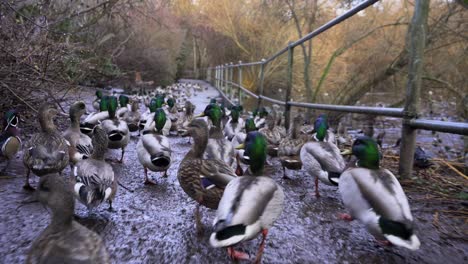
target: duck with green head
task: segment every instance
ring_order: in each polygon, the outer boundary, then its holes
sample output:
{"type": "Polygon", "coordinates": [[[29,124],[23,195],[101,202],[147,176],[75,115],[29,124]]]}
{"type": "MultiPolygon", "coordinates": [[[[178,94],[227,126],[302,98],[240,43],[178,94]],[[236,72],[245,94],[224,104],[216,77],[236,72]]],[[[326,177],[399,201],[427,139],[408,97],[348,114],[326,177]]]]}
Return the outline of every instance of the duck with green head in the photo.
{"type": "Polygon", "coordinates": [[[5,173],[12,159],[16,158],[16,155],[21,148],[22,143],[20,137],[20,131],[18,127],[20,119],[18,114],[15,110],[11,110],[6,112],[3,119],[3,130],[0,135],[0,157],[4,157],[7,161],[6,165],[1,171],[1,173],[5,173]]]}
{"type": "Polygon", "coordinates": [[[202,229],[201,225],[199,204],[212,209],[216,209],[226,186],[229,182],[237,177],[232,168],[222,160],[218,159],[208,159],[203,156],[209,143],[208,134],[208,127],[205,121],[199,119],[195,119],[187,126],[187,134],[192,137],[194,142],[190,151],[185,156],[179,166],[177,177],[180,185],[186,194],[198,203],[195,212],[195,219],[199,235],[202,229]]]}
{"type": "Polygon", "coordinates": [[[95,149],[88,159],[84,159],[75,164],[73,171],[73,175],[74,193],[78,200],[87,207],[90,212],[92,210],[102,203],[106,201],[109,203],[109,210],[112,211],[112,202],[115,196],[117,189],[117,179],[115,176],[112,166],[107,163],[104,159],[108,144],[108,138],[106,133],[103,128],[99,125],[94,129],[92,143],[95,149]]]}
{"type": "Polygon", "coordinates": [[[207,116],[211,123],[211,126],[209,132],[209,140],[204,157],[207,159],[219,159],[224,161],[229,165],[233,164],[235,157],[235,150],[231,143],[225,137],[222,130],[221,123],[221,119],[223,115],[223,112],[220,106],[216,104],[210,104],[205,108],[204,112],[195,117],[200,117],[207,116]]]}
{"type": "Polygon", "coordinates": [[[226,124],[224,128],[224,134],[228,139],[230,141],[239,133],[241,132],[244,127],[244,120],[240,117],[244,108],[240,105],[235,105],[230,108],[230,117],[226,124]]]}
{"type": "Polygon", "coordinates": [[[342,154],[348,154],[352,153],[357,159],[356,166],[348,169],[341,174],[339,185],[339,189],[344,205],[349,211],[351,215],[342,214],[341,217],[347,220],[358,219],[377,240],[414,250],[420,249],[420,241],[414,233],[414,223],[409,204],[406,196],[400,184],[395,176],[388,170],[380,167],[380,156],[377,144],[371,137],[363,136],[356,139],[352,147],[352,151],[347,151],[342,154]]]}
{"type": "Polygon", "coordinates": [[[269,113],[266,108],[267,107],[262,106],[254,110],[253,115],[256,127],[259,128],[259,129],[264,127],[265,126],[266,116],[270,115],[269,114],[269,113]]]}
{"type": "MultiPolygon", "coordinates": [[[[146,114],[140,123],[140,129],[142,124],[145,124],[143,130],[147,130],[147,131],[156,129],[155,128],[155,122],[151,122],[154,120],[155,111],[160,108],[162,109],[162,107],[166,104],[164,100],[164,96],[163,95],[159,95],[157,96],[151,100],[150,104],[149,109],[150,112],[146,114]]],[[[166,122],[163,128],[162,129],[162,133],[164,136],[168,136],[172,125],[170,118],[166,118],[166,122]]],[[[168,114],[168,112],[166,112],[166,117],[168,114]]]]}
{"type": "Polygon", "coordinates": [[[214,247],[227,247],[228,254],[233,260],[249,259],[249,256],[245,253],[234,250],[233,247],[241,242],[253,239],[261,233],[262,239],[254,262],[259,264],[265,247],[266,237],[269,230],[282,213],[284,204],[284,194],[282,188],[274,180],[264,173],[264,168],[267,155],[267,142],[264,136],[259,132],[256,131],[248,133],[244,144],[238,147],[245,149],[245,156],[249,156],[249,176],[239,177],[233,180],[227,185],[219,205],[213,224],[213,232],[210,237],[210,244],[214,247]]]}
{"type": "Polygon", "coordinates": [[[300,152],[300,158],[303,164],[303,168],[307,173],[315,178],[315,196],[318,197],[320,196],[318,189],[318,180],[328,185],[333,185],[338,186],[339,179],[341,174],[345,168],[346,164],[340,153],[340,151],[336,145],[332,142],[327,140],[327,131],[328,127],[326,119],[321,116],[314,122],[314,129],[315,133],[314,140],[303,145],[300,152]]]}
{"type": "Polygon", "coordinates": [[[137,145],[137,152],[138,158],[144,169],[145,179],[144,184],[154,184],[156,183],[148,178],[148,169],[155,172],[164,172],[163,177],[168,178],[167,172],[172,162],[171,152],[172,153],[169,140],[163,134],[163,129],[166,123],[167,116],[165,112],[162,108],[158,108],[155,112],[154,117],[154,129],[147,130],[143,130],[142,135],[137,145]]]}
{"type": "Polygon", "coordinates": [[[76,164],[79,161],[90,157],[93,150],[92,140],[88,135],[84,134],[80,131],[80,117],[86,113],[86,106],[83,101],[76,102],[70,107],[69,112],[70,122],[71,122],[70,126],[63,134],[64,138],[70,143],[69,151],[70,161],[72,165],[76,164]]]}
{"type": "Polygon", "coordinates": [[[100,100],[101,100],[103,96],[103,92],[100,90],[98,90],[95,92],[96,98],[93,102],[92,104],[94,109],[97,111],[100,111],[100,100]]]}
{"type": "Polygon", "coordinates": [[[93,131],[94,127],[100,123],[104,120],[109,118],[108,108],[109,96],[102,96],[99,102],[100,106],[99,107],[99,112],[94,112],[89,114],[80,125],[80,130],[83,134],[90,135],[93,131]]]}
{"type": "Polygon", "coordinates": [[[120,119],[123,119],[124,115],[131,109],[129,109],[130,99],[128,96],[124,95],[119,95],[118,99],[119,103],[119,106],[116,112],[116,116],[120,119]]]}
{"type": "Polygon", "coordinates": [[[31,171],[39,177],[51,173],[61,173],[68,164],[69,160],[68,148],[70,144],[68,142],[57,129],[53,120],[58,113],[57,107],[53,104],[45,103],[39,108],[38,117],[41,129],[39,133],[33,134],[30,140],[25,145],[25,150],[23,154],[23,162],[27,170],[26,181],[23,188],[29,190],[33,190],[29,182],[29,176],[31,171]]]}
{"type": "Polygon", "coordinates": [[[323,114],[320,114],[314,123],[314,128],[312,132],[313,136],[312,137],[317,141],[319,141],[318,139],[319,137],[324,139],[320,141],[325,141],[330,142],[336,145],[337,143],[335,134],[329,129],[328,119],[327,115],[323,114]],[[321,127],[319,131],[318,128],[321,127]]]}
{"type": "MultiPolygon", "coordinates": [[[[257,131],[253,118],[247,118],[245,122],[244,128],[245,132],[240,132],[235,135],[231,141],[231,143],[234,148],[241,144],[245,141],[246,138],[248,133],[253,131],[257,131]]],[[[243,175],[243,170],[241,165],[241,161],[247,164],[246,161],[246,157],[244,157],[244,149],[236,149],[236,174],[239,176],[243,175]]]]}
{"type": "Polygon", "coordinates": [[[116,116],[117,104],[117,98],[114,96],[109,96],[108,107],[109,118],[101,122],[102,127],[108,136],[108,148],[113,149],[121,149],[121,158],[116,162],[123,163],[124,153],[125,155],[125,149],[129,142],[130,135],[127,123],[123,120],[119,120],[116,116]]]}

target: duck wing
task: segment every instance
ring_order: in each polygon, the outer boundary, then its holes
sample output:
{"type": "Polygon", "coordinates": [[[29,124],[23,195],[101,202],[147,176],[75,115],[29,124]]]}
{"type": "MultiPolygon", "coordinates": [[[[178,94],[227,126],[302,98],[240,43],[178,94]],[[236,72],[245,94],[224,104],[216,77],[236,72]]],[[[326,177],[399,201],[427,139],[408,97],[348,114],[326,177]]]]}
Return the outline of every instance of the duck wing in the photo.
{"type": "Polygon", "coordinates": [[[221,160],[214,159],[212,160],[202,160],[202,164],[200,172],[201,178],[203,178],[209,182],[203,184],[205,185],[211,183],[215,185],[220,188],[225,188],[228,183],[237,177],[233,169],[221,160]]]}

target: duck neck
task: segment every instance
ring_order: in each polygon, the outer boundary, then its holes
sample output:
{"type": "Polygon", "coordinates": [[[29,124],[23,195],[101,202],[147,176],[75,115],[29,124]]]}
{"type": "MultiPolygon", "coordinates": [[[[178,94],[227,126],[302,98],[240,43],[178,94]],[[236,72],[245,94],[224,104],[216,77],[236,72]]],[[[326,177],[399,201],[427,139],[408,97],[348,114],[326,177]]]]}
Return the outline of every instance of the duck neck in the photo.
{"type": "Polygon", "coordinates": [[[293,125],[291,129],[291,135],[292,139],[297,139],[299,136],[299,129],[300,131],[299,126],[300,126],[299,124],[295,122],[294,124],[293,122],[293,125]]]}
{"type": "Polygon", "coordinates": [[[91,156],[91,158],[95,159],[96,160],[104,160],[104,157],[107,150],[107,143],[94,140],[93,141],[93,152],[91,156]]]}
{"type": "Polygon", "coordinates": [[[79,129],[80,125],[80,115],[75,114],[71,114],[70,116],[71,124],[71,128],[78,129],[79,129]]]}
{"type": "Polygon", "coordinates": [[[54,132],[56,130],[56,126],[55,125],[53,122],[52,117],[49,116],[45,114],[41,114],[39,117],[39,122],[43,132],[50,133],[54,132]]]}
{"type": "Polygon", "coordinates": [[[194,143],[192,148],[189,152],[188,155],[195,158],[202,158],[208,143],[208,138],[205,132],[200,134],[197,134],[193,135],[193,137],[194,143]]]}
{"type": "Polygon", "coordinates": [[[70,206],[72,207],[60,210],[52,210],[52,217],[51,226],[52,226],[57,229],[65,229],[71,226],[73,222],[73,218],[74,206],[70,206]]]}

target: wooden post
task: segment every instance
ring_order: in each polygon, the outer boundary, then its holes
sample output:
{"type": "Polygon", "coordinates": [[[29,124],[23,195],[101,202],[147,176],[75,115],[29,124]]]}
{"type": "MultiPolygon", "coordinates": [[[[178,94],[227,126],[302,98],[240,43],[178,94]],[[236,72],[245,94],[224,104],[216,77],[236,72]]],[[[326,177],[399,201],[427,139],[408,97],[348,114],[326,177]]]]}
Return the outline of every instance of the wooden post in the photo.
{"type": "Polygon", "coordinates": [[[290,124],[290,115],[291,105],[288,103],[290,100],[292,88],[293,68],[293,57],[294,47],[293,47],[289,45],[288,48],[288,66],[287,79],[287,83],[285,101],[285,109],[284,113],[285,123],[285,128],[289,130],[290,124]]]}
{"type": "Polygon", "coordinates": [[[265,59],[262,59],[262,62],[260,72],[260,83],[257,89],[257,95],[259,95],[259,97],[257,101],[257,109],[259,109],[261,105],[262,100],[261,96],[263,95],[264,83],[264,73],[266,62],[265,64],[265,59]]]}
{"type": "Polygon", "coordinates": [[[429,0],[416,0],[413,17],[408,31],[407,42],[407,47],[409,47],[409,57],[410,55],[408,78],[406,89],[406,102],[405,102],[403,123],[401,139],[399,173],[402,178],[407,178],[411,176],[412,172],[414,155],[416,140],[416,130],[412,128],[408,125],[408,121],[419,116],[420,101],[421,79],[423,64],[424,51],[427,33],[427,21],[429,10],[429,0]]]}

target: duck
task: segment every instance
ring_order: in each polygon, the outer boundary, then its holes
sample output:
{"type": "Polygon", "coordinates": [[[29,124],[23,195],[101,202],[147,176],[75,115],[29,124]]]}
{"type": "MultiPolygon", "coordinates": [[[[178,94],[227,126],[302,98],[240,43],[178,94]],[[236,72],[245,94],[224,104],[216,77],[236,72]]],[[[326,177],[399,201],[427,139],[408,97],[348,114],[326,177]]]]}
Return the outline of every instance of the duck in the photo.
{"type": "Polygon", "coordinates": [[[262,106],[262,107],[257,108],[253,113],[255,124],[258,129],[263,128],[265,125],[265,117],[269,114],[266,108],[262,106]]]}
{"type": "Polygon", "coordinates": [[[289,137],[282,139],[278,147],[278,155],[280,159],[283,170],[283,179],[290,179],[286,174],[286,168],[293,170],[300,170],[302,167],[302,163],[300,157],[300,151],[302,147],[307,141],[307,137],[300,134],[300,130],[301,126],[304,122],[304,118],[299,114],[294,117],[292,126],[289,132],[289,137]]]}
{"type": "Polygon", "coordinates": [[[120,119],[123,119],[125,114],[129,111],[129,106],[130,100],[128,96],[122,94],[118,96],[119,107],[116,112],[116,116],[120,119]]]}
{"type": "Polygon", "coordinates": [[[30,140],[25,145],[25,150],[23,154],[23,162],[27,171],[25,185],[22,187],[27,190],[34,190],[34,188],[30,185],[29,180],[31,170],[36,175],[40,177],[47,174],[56,172],[61,173],[64,168],[69,164],[69,158],[68,149],[70,145],[68,141],[61,135],[54,124],[53,119],[59,112],[54,104],[45,103],[38,109],[38,119],[40,124],[41,130],[39,133],[33,134],[30,140]]]}
{"type": "Polygon", "coordinates": [[[224,134],[230,142],[233,138],[237,134],[241,132],[241,131],[244,127],[244,121],[240,116],[244,108],[240,105],[236,105],[230,108],[230,117],[226,124],[224,128],[224,134]]]}
{"type": "Polygon", "coordinates": [[[218,159],[222,160],[227,164],[231,166],[235,159],[235,150],[230,141],[225,138],[222,130],[221,123],[221,119],[223,115],[223,112],[221,108],[218,104],[209,104],[202,113],[196,117],[203,117],[207,116],[210,121],[211,121],[212,125],[209,131],[209,136],[208,145],[206,149],[204,157],[207,159],[218,159]]]}
{"type": "Polygon", "coordinates": [[[7,162],[5,166],[1,171],[1,173],[5,173],[9,166],[12,159],[14,159],[21,148],[22,142],[20,138],[20,131],[18,127],[20,119],[18,114],[16,110],[10,110],[5,113],[3,120],[3,130],[0,135],[0,156],[5,158],[7,162]]]}
{"type": "Polygon", "coordinates": [[[176,107],[174,98],[171,97],[166,100],[167,107],[167,118],[171,120],[171,124],[170,131],[177,131],[177,122],[179,118],[179,113],[177,107],[176,107]]]}
{"type": "Polygon", "coordinates": [[[208,126],[205,121],[198,119],[193,119],[187,127],[187,134],[193,138],[193,146],[180,163],[177,175],[178,180],[184,192],[191,198],[197,202],[197,204],[194,212],[198,234],[201,234],[202,229],[201,225],[200,204],[211,209],[217,209],[225,187],[229,182],[237,177],[233,169],[221,159],[208,159],[203,156],[208,144],[208,126]]]}
{"type": "Polygon", "coordinates": [[[124,113],[123,118],[122,118],[127,124],[130,132],[134,132],[139,131],[139,126],[141,115],[139,111],[139,103],[137,100],[133,100],[131,104],[131,110],[124,113]]]}
{"type": "Polygon", "coordinates": [[[41,204],[50,209],[52,215],[51,221],[44,231],[34,240],[30,249],[27,255],[26,264],[38,263],[97,263],[110,264],[109,255],[101,237],[96,233],[83,226],[74,220],[74,198],[65,179],[55,173],[41,177],[38,189],[37,198],[41,204]]]}
{"type": "Polygon", "coordinates": [[[274,116],[272,115],[268,115],[267,117],[266,115],[265,125],[263,128],[259,129],[259,133],[260,132],[264,135],[267,140],[268,145],[267,152],[269,156],[276,157],[278,154],[278,149],[280,141],[284,138],[286,138],[286,136],[281,134],[281,132],[276,129],[276,121],[274,116]]]}
{"type": "MultiPolygon", "coordinates": [[[[320,124],[324,125],[326,127],[325,136],[324,140],[332,143],[335,145],[337,145],[337,138],[335,134],[330,128],[328,122],[328,118],[326,114],[320,114],[317,118],[315,122],[319,122],[320,119],[320,124]]],[[[311,132],[307,133],[308,134],[312,134],[312,138],[316,138],[317,131],[316,130],[316,126],[314,122],[314,126],[311,132]]]]}
{"type": "Polygon", "coordinates": [[[70,144],[69,149],[69,153],[70,163],[73,165],[79,161],[90,157],[93,151],[93,147],[91,138],[87,135],[83,134],[80,130],[80,119],[82,115],[86,113],[86,106],[84,102],[78,101],[71,106],[69,110],[69,115],[71,123],[70,127],[62,134],[63,136],[68,142],[70,144]]]}
{"type": "Polygon", "coordinates": [[[211,246],[216,248],[223,247],[227,247],[228,255],[235,260],[249,259],[248,255],[243,252],[237,251],[232,247],[241,242],[250,240],[262,233],[262,238],[254,263],[260,263],[265,246],[268,231],[280,216],[283,210],[284,204],[284,193],[282,187],[278,184],[271,177],[264,175],[264,169],[267,153],[266,154],[267,142],[263,134],[257,131],[249,132],[243,145],[238,146],[238,148],[245,148],[245,155],[249,157],[249,175],[236,178],[229,182],[225,189],[219,204],[213,224],[213,232],[210,236],[210,242],[211,246]]]}
{"type": "Polygon", "coordinates": [[[88,159],[84,159],[75,164],[73,171],[73,175],[74,193],[77,199],[91,211],[92,210],[102,203],[106,201],[109,203],[109,211],[113,211],[112,202],[116,194],[117,188],[117,181],[112,166],[105,162],[104,157],[107,150],[108,140],[107,134],[102,127],[99,125],[94,128],[92,142],[94,149],[92,154],[88,159]]]}
{"type": "Polygon", "coordinates": [[[339,217],[346,220],[351,220],[356,219],[363,224],[366,228],[378,241],[382,241],[386,244],[391,244],[413,250],[417,250],[420,246],[420,242],[414,231],[414,223],[407,197],[398,180],[389,170],[381,167],[380,162],[381,158],[377,144],[374,139],[367,136],[360,136],[354,142],[351,150],[343,151],[344,155],[350,154],[354,155],[357,159],[354,167],[350,167],[341,174],[339,182],[339,192],[345,207],[351,214],[343,214],[339,217]]]}
{"type": "Polygon", "coordinates": [[[80,125],[80,130],[82,133],[87,135],[92,133],[94,127],[100,123],[104,120],[109,118],[108,107],[109,96],[102,96],[102,97],[99,101],[100,105],[99,112],[94,112],[89,114],[83,121],[80,125]]]}
{"type": "Polygon", "coordinates": [[[182,118],[179,119],[177,123],[178,129],[178,133],[182,135],[183,134],[185,134],[187,129],[186,128],[194,118],[193,114],[194,114],[195,107],[190,101],[186,101],[184,104],[184,113],[182,117],[182,118]]]}
{"type": "Polygon", "coordinates": [[[101,122],[101,125],[105,132],[107,133],[109,141],[108,142],[108,148],[113,149],[122,149],[120,160],[116,161],[119,163],[123,163],[124,156],[125,152],[125,149],[129,142],[130,136],[128,126],[126,122],[122,120],[120,120],[116,117],[117,103],[117,98],[114,96],[110,96],[108,102],[108,108],[109,118],[101,122]]]}
{"type": "Polygon", "coordinates": [[[163,177],[168,178],[167,172],[172,162],[171,152],[172,153],[169,140],[162,133],[167,117],[165,111],[159,107],[155,112],[153,123],[155,121],[155,129],[149,130],[145,130],[137,145],[137,153],[140,164],[144,167],[145,180],[144,184],[157,184],[148,178],[148,169],[157,172],[159,171],[164,172],[163,177]]]}
{"type": "Polygon", "coordinates": [[[315,178],[315,197],[320,197],[318,189],[318,180],[328,185],[338,186],[340,174],[344,171],[346,164],[340,153],[340,151],[333,141],[327,141],[331,138],[327,136],[328,132],[326,119],[319,117],[314,123],[314,128],[315,134],[313,137],[313,141],[308,142],[303,145],[300,151],[300,159],[303,165],[304,171],[315,178]]]}
{"type": "Polygon", "coordinates": [[[98,90],[95,92],[96,98],[93,102],[92,104],[94,109],[97,111],[100,111],[100,100],[102,99],[103,95],[102,91],[98,90]]]}
{"type": "MultiPolygon", "coordinates": [[[[158,95],[157,97],[151,100],[150,105],[150,113],[148,113],[145,117],[144,123],[145,125],[143,129],[147,131],[156,129],[155,128],[155,123],[153,122],[146,122],[149,120],[154,120],[154,113],[158,108],[162,108],[165,103],[164,102],[164,98],[162,95],[158,95]]],[[[162,130],[162,134],[165,136],[169,136],[170,130],[172,126],[172,121],[168,118],[166,118],[166,122],[162,130]]],[[[167,113],[166,111],[166,115],[167,117],[167,113]]]]}

